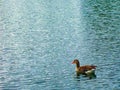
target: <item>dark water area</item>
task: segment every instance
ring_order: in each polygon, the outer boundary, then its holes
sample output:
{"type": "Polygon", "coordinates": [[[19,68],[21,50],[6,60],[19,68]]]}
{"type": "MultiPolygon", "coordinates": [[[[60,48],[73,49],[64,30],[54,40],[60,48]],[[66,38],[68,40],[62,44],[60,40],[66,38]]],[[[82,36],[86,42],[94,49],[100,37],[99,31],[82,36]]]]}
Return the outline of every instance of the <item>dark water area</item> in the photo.
{"type": "Polygon", "coordinates": [[[120,90],[120,0],[0,0],[0,90],[120,90]],[[80,60],[80,65],[92,64],[97,66],[96,73],[96,78],[90,79],[88,77],[80,76],[76,76],[75,71],[75,66],[70,63],[76,58],[80,60]]]}

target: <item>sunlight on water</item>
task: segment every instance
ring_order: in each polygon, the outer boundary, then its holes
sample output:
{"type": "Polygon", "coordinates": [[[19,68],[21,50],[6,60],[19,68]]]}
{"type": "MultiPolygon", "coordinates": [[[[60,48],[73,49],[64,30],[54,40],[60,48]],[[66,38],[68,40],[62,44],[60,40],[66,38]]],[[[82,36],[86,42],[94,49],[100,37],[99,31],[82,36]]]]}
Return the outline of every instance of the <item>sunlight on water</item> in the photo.
{"type": "Polygon", "coordinates": [[[103,1],[105,0],[96,1],[86,0],[62,0],[58,1],[54,0],[19,0],[1,0],[0,3],[0,90],[61,90],[107,90],[120,90],[120,80],[119,76],[120,76],[119,70],[120,64],[120,60],[119,62],[120,57],[119,52],[120,54],[120,40],[119,36],[120,30],[119,23],[120,17],[119,12],[119,6],[120,2],[117,0],[103,1]],[[75,72],[74,70],[75,66],[71,64],[72,60],[76,58],[80,59],[80,65],[91,64],[97,65],[96,77],[92,78],[83,76],[76,76],[75,72]]]}

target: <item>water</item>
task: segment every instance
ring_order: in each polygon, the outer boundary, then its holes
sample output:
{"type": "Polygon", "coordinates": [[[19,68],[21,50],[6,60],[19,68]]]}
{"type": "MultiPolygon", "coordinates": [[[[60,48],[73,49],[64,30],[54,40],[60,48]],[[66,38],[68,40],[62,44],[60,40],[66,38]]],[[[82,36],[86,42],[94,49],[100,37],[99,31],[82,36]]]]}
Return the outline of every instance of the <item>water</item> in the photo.
{"type": "Polygon", "coordinates": [[[120,90],[120,44],[120,0],[1,0],[0,3],[0,90],[89,90],[120,90]],[[71,64],[72,60],[76,58],[79,59],[82,65],[88,64],[92,64],[97,65],[96,75],[97,77],[93,79],[88,78],[83,76],[77,77],[74,70],[75,66],[71,64]]]}

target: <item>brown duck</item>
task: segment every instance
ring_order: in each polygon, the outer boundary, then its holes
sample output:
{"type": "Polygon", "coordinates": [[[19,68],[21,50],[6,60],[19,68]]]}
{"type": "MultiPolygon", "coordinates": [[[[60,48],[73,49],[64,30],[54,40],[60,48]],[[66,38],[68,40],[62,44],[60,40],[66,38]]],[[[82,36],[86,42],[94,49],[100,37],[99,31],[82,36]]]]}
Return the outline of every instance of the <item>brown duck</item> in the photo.
{"type": "Polygon", "coordinates": [[[86,74],[84,75],[94,74],[95,72],[96,66],[92,65],[88,65],[80,66],[79,60],[77,59],[75,59],[72,63],[72,64],[76,64],[76,72],[80,74],[86,74]]]}

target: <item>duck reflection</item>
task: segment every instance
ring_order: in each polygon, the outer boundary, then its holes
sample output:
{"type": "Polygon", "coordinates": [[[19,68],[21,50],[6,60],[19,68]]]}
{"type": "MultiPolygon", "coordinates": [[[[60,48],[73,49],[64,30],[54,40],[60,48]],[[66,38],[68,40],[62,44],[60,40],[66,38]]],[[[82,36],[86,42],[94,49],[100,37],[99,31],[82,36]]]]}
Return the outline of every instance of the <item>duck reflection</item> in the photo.
{"type": "Polygon", "coordinates": [[[82,75],[82,76],[87,77],[90,79],[92,79],[96,78],[96,74],[95,73],[87,74],[80,74],[82,73],[76,72],[76,78],[78,78],[82,75]]]}

